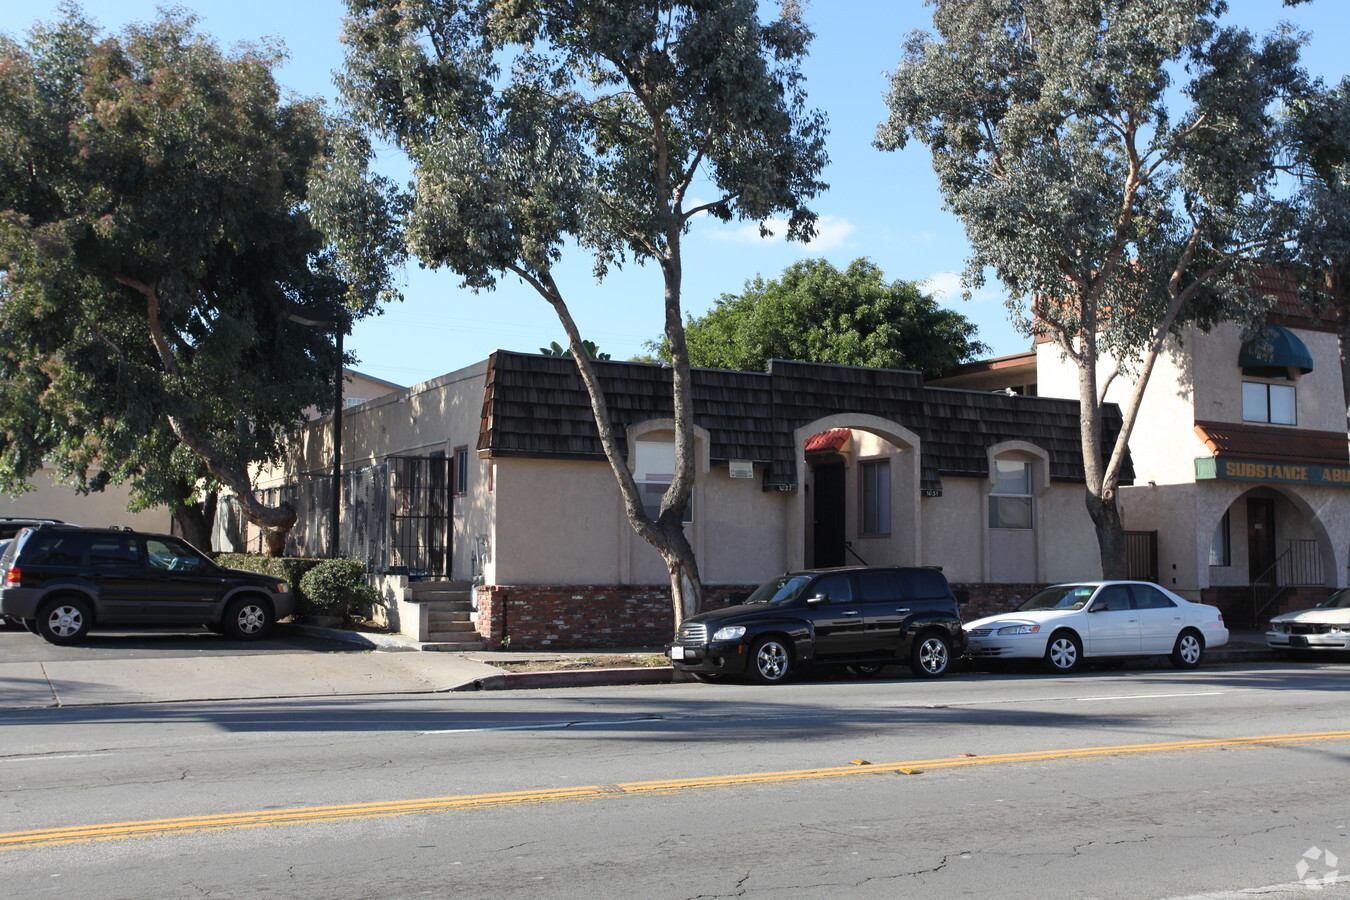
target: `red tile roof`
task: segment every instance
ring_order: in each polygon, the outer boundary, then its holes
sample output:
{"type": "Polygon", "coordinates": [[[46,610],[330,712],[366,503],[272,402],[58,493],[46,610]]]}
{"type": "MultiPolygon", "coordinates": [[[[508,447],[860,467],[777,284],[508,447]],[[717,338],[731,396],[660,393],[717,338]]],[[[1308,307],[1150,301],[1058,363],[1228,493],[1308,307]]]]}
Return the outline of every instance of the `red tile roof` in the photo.
{"type": "Polygon", "coordinates": [[[1195,432],[1217,458],[1254,458],[1343,467],[1350,461],[1350,446],[1345,433],[1313,431],[1294,428],[1196,421],[1195,432]]]}
{"type": "Polygon", "coordinates": [[[805,452],[841,449],[851,436],[850,430],[846,428],[840,428],[819,433],[810,437],[805,441],[804,448],[805,452]]]}

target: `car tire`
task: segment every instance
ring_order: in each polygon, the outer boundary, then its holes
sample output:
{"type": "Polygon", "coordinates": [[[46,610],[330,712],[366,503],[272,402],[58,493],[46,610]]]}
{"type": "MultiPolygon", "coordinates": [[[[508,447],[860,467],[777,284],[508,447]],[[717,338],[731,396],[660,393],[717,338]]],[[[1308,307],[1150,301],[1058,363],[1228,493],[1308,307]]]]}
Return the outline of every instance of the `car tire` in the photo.
{"type": "Polygon", "coordinates": [[[910,654],[909,664],[912,672],[919,677],[928,678],[937,678],[946,674],[951,665],[951,650],[949,640],[937,632],[928,632],[917,636],[910,654]]]}
{"type": "Polygon", "coordinates": [[[1052,634],[1046,648],[1043,660],[1043,665],[1046,671],[1056,674],[1068,674],[1078,669],[1082,662],[1082,644],[1077,635],[1068,631],[1062,631],[1052,634]]]}
{"type": "Polygon", "coordinates": [[[785,641],[776,637],[766,637],[758,640],[751,647],[747,672],[754,683],[767,685],[781,683],[787,679],[793,668],[792,650],[785,641]]]}
{"type": "Polygon", "coordinates": [[[271,606],[259,598],[249,596],[234,599],[227,604],[221,622],[221,630],[224,635],[237,641],[254,641],[265,637],[273,625],[271,606]]]}
{"type": "Polygon", "coordinates": [[[23,625],[21,620],[8,616],[0,616],[0,628],[7,630],[21,630],[23,625]]]}
{"type": "Polygon", "coordinates": [[[86,599],[72,596],[65,596],[52,599],[43,604],[35,621],[37,633],[49,642],[58,645],[66,645],[78,642],[86,636],[93,622],[93,614],[92,607],[86,599]]]}
{"type": "Polygon", "coordinates": [[[859,664],[847,666],[849,672],[860,679],[869,679],[878,677],[886,666],[883,664],[859,664]]]}
{"type": "Polygon", "coordinates": [[[1203,638],[1197,632],[1188,629],[1181,632],[1178,636],[1174,647],[1169,658],[1173,667],[1179,669],[1195,669],[1203,662],[1204,646],[1203,638]]]}
{"type": "Polygon", "coordinates": [[[34,634],[38,634],[37,619],[20,619],[22,627],[30,633],[34,634]]]}

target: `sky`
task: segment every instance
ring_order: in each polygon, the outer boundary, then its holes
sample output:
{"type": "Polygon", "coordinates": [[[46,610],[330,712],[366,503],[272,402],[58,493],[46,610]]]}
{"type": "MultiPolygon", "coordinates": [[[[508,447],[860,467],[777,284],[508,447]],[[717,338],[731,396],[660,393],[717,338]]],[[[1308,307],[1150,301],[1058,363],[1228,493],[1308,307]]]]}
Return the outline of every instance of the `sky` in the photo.
{"type": "MultiPolygon", "coordinates": [[[[959,221],[943,207],[926,149],[916,143],[899,152],[882,152],[871,146],[877,126],[885,117],[886,74],[897,66],[906,34],[931,27],[930,9],[920,0],[811,0],[804,13],[816,36],[804,66],[811,105],[829,115],[828,166],[822,179],[831,186],[810,205],[820,215],[817,238],[807,245],[759,237],[755,224],[697,221],[685,242],[683,303],[687,314],[702,315],[723,294],[739,294],[754,277],[775,278],[795,260],[824,257],[840,269],[861,256],[871,259],[890,278],[919,282],[978,326],[978,337],[998,356],[1022,352],[1031,344],[1010,325],[1003,292],[994,280],[969,300],[962,299],[958,278],[970,249],[959,221]]],[[[453,272],[421,269],[414,260],[401,277],[404,300],[387,306],[383,314],[357,324],[345,347],[358,357],[353,368],[386,381],[408,386],[480,361],[497,349],[533,352],[565,336],[551,309],[526,285],[504,279],[493,292],[476,293],[461,287],[453,272]]],[[[226,47],[267,37],[282,39],[290,59],[276,74],[281,85],[300,95],[337,99],[331,74],[342,65],[341,0],[190,0],[181,4],[199,15],[198,28],[226,47]]],[[[645,352],[644,343],[660,338],[662,327],[662,281],[656,267],[631,267],[595,282],[589,256],[573,252],[557,273],[583,336],[619,360],[645,352]]],[[[1284,20],[1311,34],[1303,59],[1308,71],[1334,84],[1346,75],[1350,25],[1343,0],[1322,0],[1288,9],[1278,0],[1230,0],[1227,21],[1265,33],[1284,20]]],[[[83,10],[106,32],[156,17],[156,0],[85,0],[83,10]]],[[[0,0],[0,30],[20,38],[33,22],[56,18],[59,0],[0,0]]],[[[390,171],[400,171],[397,160],[386,160],[390,171]]]]}

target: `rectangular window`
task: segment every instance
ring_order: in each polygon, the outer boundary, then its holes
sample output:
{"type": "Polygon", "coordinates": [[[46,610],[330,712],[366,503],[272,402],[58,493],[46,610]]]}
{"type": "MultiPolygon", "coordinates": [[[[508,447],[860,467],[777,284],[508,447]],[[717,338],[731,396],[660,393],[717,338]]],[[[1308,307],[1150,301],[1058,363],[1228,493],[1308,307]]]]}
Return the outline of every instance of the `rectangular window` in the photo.
{"type": "Polygon", "coordinates": [[[1215,529],[1212,539],[1209,566],[1231,566],[1230,529],[1230,520],[1229,513],[1225,512],[1215,529]]]}
{"type": "Polygon", "coordinates": [[[1297,425],[1296,404],[1296,388],[1292,385],[1242,382],[1243,421],[1287,425],[1297,425]]]}
{"type": "Polygon", "coordinates": [[[1031,529],[1033,525],[1032,471],[1031,462],[1007,459],[995,460],[994,484],[989,500],[989,527],[1009,529],[1031,529]]]}
{"type": "Polygon", "coordinates": [[[860,469],[862,500],[862,523],[861,534],[866,535],[888,535],[890,531],[890,473],[888,460],[861,462],[860,469]]]}
{"type": "MultiPolygon", "coordinates": [[[[639,441],[635,442],[634,457],[635,469],[634,473],[646,514],[654,521],[659,515],[661,501],[673,478],[675,466],[675,447],[673,442],[663,441],[639,441]]],[[[692,522],[692,496],[684,511],[683,523],[688,524],[692,522]]]]}
{"type": "Polygon", "coordinates": [[[453,494],[458,496],[468,494],[469,455],[467,446],[461,446],[454,449],[453,494]]]}

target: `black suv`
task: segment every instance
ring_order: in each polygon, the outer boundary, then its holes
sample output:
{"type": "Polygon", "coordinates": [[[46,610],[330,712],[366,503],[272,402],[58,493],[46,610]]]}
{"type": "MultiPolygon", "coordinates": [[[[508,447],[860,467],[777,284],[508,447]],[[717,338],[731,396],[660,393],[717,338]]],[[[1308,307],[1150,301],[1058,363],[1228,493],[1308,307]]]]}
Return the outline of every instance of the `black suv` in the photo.
{"type": "Polygon", "coordinates": [[[742,673],[761,684],[782,683],[797,666],[843,665],[864,676],[876,675],[886,664],[908,663],[914,674],[931,679],[945,674],[954,658],[962,654],[966,643],[957,602],[943,573],[935,568],[901,567],[848,567],[785,573],[764,583],[741,604],[692,616],[683,622],[667,652],[674,667],[707,682],[742,673]]]}
{"type": "Polygon", "coordinates": [[[61,520],[46,518],[9,517],[0,517],[0,543],[14,538],[24,527],[34,527],[40,524],[62,524],[61,520]]]}
{"type": "Polygon", "coordinates": [[[292,614],[294,598],[286,582],[271,576],[220,567],[201,552],[177,537],[126,530],[45,524],[20,532],[0,557],[0,615],[15,618],[53,644],[68,644],[81,640],[93,626],[206,625],[240,641],[262,638],[276,620],[292,614]]]}

